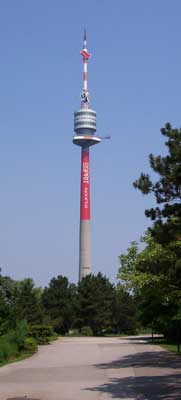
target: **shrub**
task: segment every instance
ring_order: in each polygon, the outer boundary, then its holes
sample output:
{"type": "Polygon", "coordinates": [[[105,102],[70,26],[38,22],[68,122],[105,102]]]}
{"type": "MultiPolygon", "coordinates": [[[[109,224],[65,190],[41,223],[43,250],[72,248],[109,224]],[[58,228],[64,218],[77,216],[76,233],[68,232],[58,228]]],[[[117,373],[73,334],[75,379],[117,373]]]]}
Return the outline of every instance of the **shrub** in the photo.
{"type": "Polygon", "coordinates": [[[10,359],[12,357],[16,356],[18,353],[18,348],[16,343],[15,342],[13,343],[9,341],[8,337],[2,337],[0,341],[0,362],[6,361],[10,359]]]}
{"type": "Polygon", "coordinates": [[[62,316],[58,316],[60,317],[54,318],[51,320],[52,327],[53,325],[53,330],[58,334],[62,334],[62,335],[66,334],[66,330],[64,326],[64,318],[63,320],[62,316]]]}
{"type": "Polygon", "coordinates": [[[4,359],[4,355],[2,350],[0,346],[0,364],[3,363],[4,359]]]}
{"type": "Polygon", "coordinates": [[[22,321],[18,321],[16,325],[15,330],[10,331],[6,336],[6,337],[11,344],[13,344],[15,343],[20,351],[24,349],[24,342],[28,334],[28,325],[26,321],[24,320],[20,320],[22,321]]]}
{"type": "Polygon", "coordinates": [[[82,326],[81,333],[83,336],[93,336],[93,332],[91,328],[92,327],[86,326],[84,326],[83,328],[82,326]]]}
{"type": "Polygon", "coordinates": [[[48,343],[51,336],[53,336],[54,333],[52,327],[48,325],[31,325],[29,331],[29,336],[34,338],[38,344],[44,344],[48,343]]]}
{"type": "Polygon", "coordinates": [[[24,350],[31,353],[32,352],[36,352],[38,350],[38,346],[36,341],[33,337],[29,337],[25,339],[24,346],[24,350]]]}

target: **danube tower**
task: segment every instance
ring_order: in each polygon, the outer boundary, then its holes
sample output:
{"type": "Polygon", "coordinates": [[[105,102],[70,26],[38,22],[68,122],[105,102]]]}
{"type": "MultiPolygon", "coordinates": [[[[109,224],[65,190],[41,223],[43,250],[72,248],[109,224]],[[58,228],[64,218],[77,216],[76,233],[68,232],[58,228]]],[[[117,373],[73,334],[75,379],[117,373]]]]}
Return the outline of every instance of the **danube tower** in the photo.
{"type": "Polygon", "coordinates": [[[96,129],[96,112],[89,107],[89,94],[88,90],[87,67],[90,55],[87,49],[86,31],[84,29],[84,34],[83,49],[80,53],[83,61],[83,87],[81,95],[81,108],[74,113],[74,127],[75,135],[73,138],[73,143],[81,147],[81,178],[80,209],[80,226],[79,249],[79,280],[80,280],[87,275],[91,274],[91,259],[90,236],[90,176],[89,153],[89,147],[101,142],[101,138],[95,135],[96,129]]]}

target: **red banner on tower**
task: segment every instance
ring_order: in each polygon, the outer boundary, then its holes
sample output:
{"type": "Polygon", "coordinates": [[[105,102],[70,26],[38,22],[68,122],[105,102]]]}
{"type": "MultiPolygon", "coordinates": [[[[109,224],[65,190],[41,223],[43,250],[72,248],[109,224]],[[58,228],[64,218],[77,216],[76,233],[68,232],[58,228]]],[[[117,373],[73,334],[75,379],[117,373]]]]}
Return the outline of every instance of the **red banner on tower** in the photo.
{"type": "Polygon", "coordinates": [[[82,149],[81,169],[81,191],[80,210],[80,219],[83,220],[90,220],[90,182],[89,163],[89,150],[82,149]]]}

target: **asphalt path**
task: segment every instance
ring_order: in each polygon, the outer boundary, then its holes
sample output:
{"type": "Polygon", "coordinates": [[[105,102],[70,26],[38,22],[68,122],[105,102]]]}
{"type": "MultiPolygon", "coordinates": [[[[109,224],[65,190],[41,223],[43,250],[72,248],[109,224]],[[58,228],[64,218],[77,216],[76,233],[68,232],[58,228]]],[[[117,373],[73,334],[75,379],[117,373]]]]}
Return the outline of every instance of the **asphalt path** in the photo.
{"type": "Polygon", "coordinates": [[[37,399],[40,400],[106,400],[110,399],[135,400],[181,400],[181,357],[175,356],[157,346],[152,345],[145,342],[144,338],[136,337],[138,338],[62,338],[49,345],[41,346],[37,354],[30,358],[23,361],[17,362],[0,368],[0,400],[14,399],[21,400],[37,399]]]}

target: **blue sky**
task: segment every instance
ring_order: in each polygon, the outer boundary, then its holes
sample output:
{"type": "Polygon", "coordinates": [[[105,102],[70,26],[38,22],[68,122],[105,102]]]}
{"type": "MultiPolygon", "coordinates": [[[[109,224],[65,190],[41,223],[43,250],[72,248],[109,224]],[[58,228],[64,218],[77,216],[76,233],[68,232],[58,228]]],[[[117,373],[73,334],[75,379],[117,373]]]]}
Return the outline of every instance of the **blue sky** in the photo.
{"type": "Polygon", "coordinates": [[[79,52],[82,46],[83,27],[87,28],[88,48],[92,54],[88,69],[89,89],[91,96],[91,105],[97,112],[97,133],[101,135],[111,135],[111,139],[91,149],[91,179],[92,255],[93,273],[101,271],[114,281],[118,270],[118,255],[126,250],[132,240],[138,239],[150,222],[144,215],[144,209],[154,205],[153,197],[144,197],[132,187],[132,183],[142,171],[148,172],[148,153],[161,154],[165,153],[164,140],[159,129],[169,120],[173,126],[180,127],[181,68],[180,33],[181,1],[155,0],[150,1],[140,0],[92,0],[88,2],[81,0],[54,0],[10,1],[1,0],[0,5],[0,174],[1,190],[0,213],[0,265],[4,274],[8,274],[17,279],[32,277],[37,285],[46,285],[51,277],[61,274],[76,282],[78,278],[79,193],[80,167],[80,149],[71,143],[73,134],[73,112],[80,107],[82,64],[79,52]]]}

